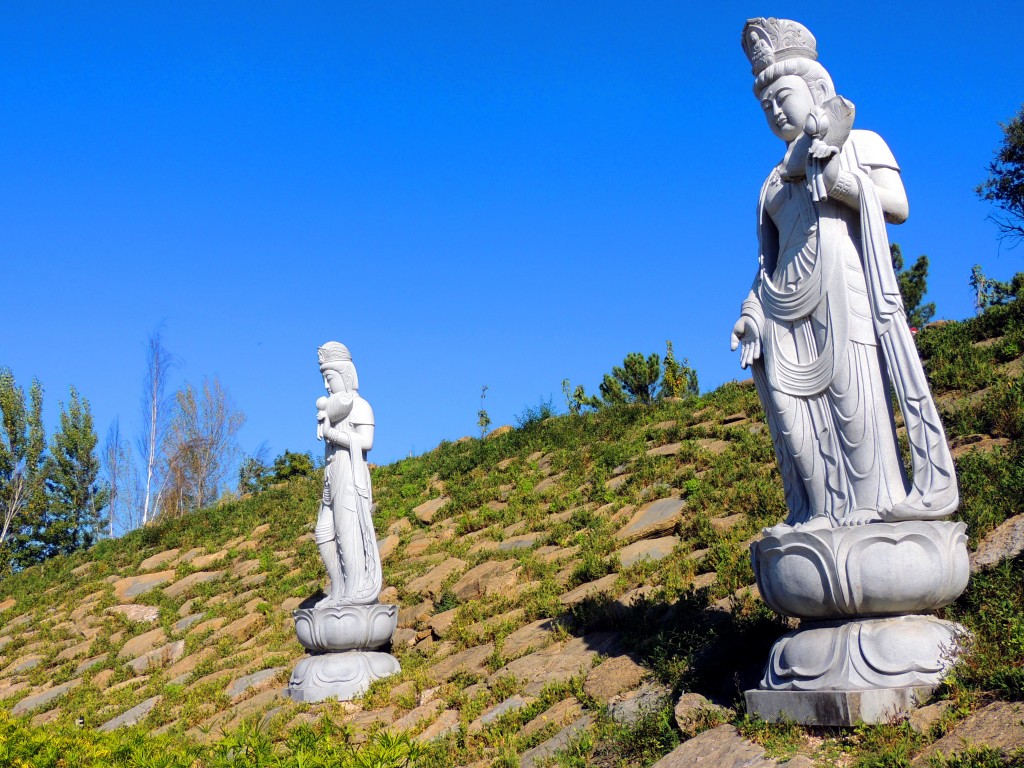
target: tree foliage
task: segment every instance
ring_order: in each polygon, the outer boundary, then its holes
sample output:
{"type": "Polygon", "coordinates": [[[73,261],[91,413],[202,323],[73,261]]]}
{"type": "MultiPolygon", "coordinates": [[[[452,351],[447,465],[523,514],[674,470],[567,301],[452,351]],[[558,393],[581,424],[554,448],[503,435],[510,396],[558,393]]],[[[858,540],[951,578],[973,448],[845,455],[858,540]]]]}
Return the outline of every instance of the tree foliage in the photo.
{"type": "Polygon", "coordinates": [[[53,438],[47,464],[46,488],[49,496],[43,529],[40,534],[45,557],[69,553],[92,544],[102,532],[102,512],[108,500],[108,490],[99,486],[100,461],[96,453],[97,440],[89,404],[72,386],[68,403],[61,406],[60,426],[53,438]]]}
{"type": "Polygon", "coordinates": [[[936,309],[934,302],[922,303],[924,297],[927,291],[927,281],[929,262],[927,255],[920,255],[913,266],[908,269],[904,270],[904,262],[899,244],[893,243],[890,247],[892,264],[898,281],[900,291],[909,325],[915,328],[921,328],[928,324],[934,316],[936,309]]]}
{"type": "Polygon", "coordinates": [[[982,199],[994,204],[1000,212],[990,215],[999,229],[1001,237],[1009,238],[1014,245],[1024,238],[1024,104],[1021,109],[1008,123],[1002,124],[1003,140],[988,168],[989,177],[976,188],[976,192],[982,199]]]}
{"type": "Polygon", "coordinates": [[[187,383],[175,396],[175,409],[171,417],[164,443],[165,467],[164,487],[160,497],[159,511],[161,515],[173,517],[208,506],[217,499],[222,481],[230,470],[237,453],[236,435],[245,422],[245,415],[234,407],[227,393],[217,378],[204,379],[201,391],[187,383]]]}
{"type": "Polygon", "coordinates": [[[974,294],[975,311],[980,312],[989,307],[1007,304],[1017,299],[1024,286],[1024,273],[1018,273],[1009,281],[1000,281],[986,276],[981,265],[977,264],[973,266],[969,283],[974,294]]]}
{"type": "Polygon", "coordinates": [[[24,567],[40,560],[43,552],[39,539],[46,507],[46,441],[42,421],[43,390],[41,384],[35,379],[30,386],[27,406],[24,392],[17,384],[11,370],[0,368],[0,478],[0,512],[4,516],[0,533],[0,575],[13,567],[24,567]]]}
{"type": "Polygon", "coordinates": [[[680,362],[675,358],[672,342],[668,340],[664,362],[656,352],[646,356],[638,352],[628,353],[621,366],[614,366],[611,372],[604,374],[600,387],[600,396],[588,396],[582,384],[572,390],[568,380],[563,381],[562,386],[570,413],[579,413],[584,407],[599,408],[631,403],[650,404],[667,397],[682,397],[699,395],[699,385],[696,371],[689,367],[687,358],[680,362]]]}

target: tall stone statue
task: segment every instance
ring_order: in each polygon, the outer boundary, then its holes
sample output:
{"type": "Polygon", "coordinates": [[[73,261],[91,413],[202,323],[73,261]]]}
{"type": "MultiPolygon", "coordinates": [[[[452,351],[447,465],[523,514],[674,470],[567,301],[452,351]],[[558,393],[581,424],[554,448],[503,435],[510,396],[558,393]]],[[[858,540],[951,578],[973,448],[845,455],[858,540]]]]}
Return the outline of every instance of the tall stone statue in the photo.
{"type": "Polygon", "coordinates": [[[317,437],[325,442],[324,484],[314,536],[330,580],[327,596],[310,608],[300,608],[294,612],[298,640],[312,654],[298,663],[289,682],[289,695],[297,701],[318,701],[332,696],[345,701],[363,693],[373,680],[399,672],[399,663],[390,654],[373,650],[388,645],[397,624],[397,606],[377,603],[382,584],[382,571],[372,516],[374,509],[369,470],[366,459],[374,438],[374,415],[368,403],[358,395],[358,377],[348,348],[337,342],[328,342],[318,349],[320,369],[328,395],[317,399],[317,437]]]}
{"type": "Polygon", "coordinates": [[[317,605],[322,608],[342,603],[365,604],[376,601],[382,586],[382,574],[372,517],[374,507],[366,455],[373,445],[374,419],[371,407],[358,393],[358,377],[348,349],[338,342],[329,342],[318,350],[320,368],[329,396],[317,399],[317,437],[325,442],[325,463],[323,496],[315,531],[315,538],[331,582],[329,595],[317,605]]]}
{"type": "MultiPolygon", "coordinates": [[[[776,643],[761,689],[773,691],[814,691],[834,693],[868,689],[898,691],[878,700],[897,708],[939,681],[949,663],[959,628],[928,616],[906,615],[931,610],[952,601],[967,584],[964,524],[943,522],[959,505],[954,465],[908,324],[891,261],[885,222],[899,224],[908,217],[908,203],[897,162],[878,134],[853,128],[855,105],[837,93],[829,74],[819,62],[815,38],[801,23],[760,17],[746,23],[741,40],[755,77],[754,90],[771,130],[785,145],[783,157],[769,172],[757,201],[758,259],[754,282],[732,331],[732,349],[740,348],[740,364],[751,369],[768,421],[790,513],[751,548],[761,594],[775,610],[805,619],[801,629],[776,643]],[[893,389],[907,430],[912,462],[909,474],[901,459],[891,395],[893,389]],[[857,620],[864,615],[901,617],[857,620]]],[[[801,709],[775,709],[785,697],[753,694],[754,711],[820,723],[801,709]]]]}

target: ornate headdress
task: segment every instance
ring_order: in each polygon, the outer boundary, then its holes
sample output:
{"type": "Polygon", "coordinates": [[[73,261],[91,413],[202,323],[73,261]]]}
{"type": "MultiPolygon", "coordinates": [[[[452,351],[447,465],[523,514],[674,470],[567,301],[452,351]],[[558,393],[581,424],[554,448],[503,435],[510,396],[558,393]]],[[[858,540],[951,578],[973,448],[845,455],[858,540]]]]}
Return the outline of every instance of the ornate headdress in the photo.
{"type": "Polygon", "coordinates": [[[347,363],[346,368],[352,365],[352,360],[351,355],[347,347],[339,342],[331,341],[318,348],[318,357],[321,372],[328,370],[341,370],[343,364],[347,363]]]}
{"type": "Polygon", "coordinates": [[[776,62],[794,58],[805,58],[817,61],[816,40],[807,28],[795,21],[773,18],[755,18],[747,21],[742,34],[742,46],[752,66],[752,73],[756,76],[776,62]]]}

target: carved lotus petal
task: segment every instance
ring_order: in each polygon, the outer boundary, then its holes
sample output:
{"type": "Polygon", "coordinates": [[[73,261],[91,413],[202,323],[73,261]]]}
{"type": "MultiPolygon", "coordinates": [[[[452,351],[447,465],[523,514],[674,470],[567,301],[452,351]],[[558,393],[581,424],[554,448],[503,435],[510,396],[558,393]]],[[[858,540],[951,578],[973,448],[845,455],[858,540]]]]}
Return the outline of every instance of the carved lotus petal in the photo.
{"type": "Polygon", "coordinates": [[[827,622],[800,629],[782,636],[773,646],[761,688],[772,690],[847,690],[936,685],[954,662],[964,629],[958,625],[929,616],[915,615],[875,619],[827,622]]]}
{"type": "Polygon", "coordinates": [[[384,604],[369,605],[341,605],[322,608],[299,609],[293,612],[297,637],[306,650],[318,653],[359,649],[372,649],[382,647],[389,642],[397,625],[397,606],[384,604]]]}
{"type": "Polygon", "coordinates": [[[892,615],[930,611],[951,603],[965,589],[969,575],[966,526],[961,522],[911,521],[812,531],[790,530],[778,535],[769,535],[752,545],[752,560],[759,590],[767,604],[779,613],[807,619],[823,619],[873,615],[892,615]]]}

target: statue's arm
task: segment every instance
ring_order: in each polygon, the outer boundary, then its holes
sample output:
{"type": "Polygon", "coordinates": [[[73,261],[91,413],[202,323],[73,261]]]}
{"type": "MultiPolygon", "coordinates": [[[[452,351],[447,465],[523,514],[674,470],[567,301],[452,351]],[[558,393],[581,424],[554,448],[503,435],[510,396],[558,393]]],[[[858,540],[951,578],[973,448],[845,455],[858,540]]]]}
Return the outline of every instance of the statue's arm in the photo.
{"type": "MultiPolygon", "coordinates": [[[[856,131],[852,133],[854,162],[867,173],[873,183],[887,223],[902,224],[909,217],[909,204],[898,166],[889,148],[878,134],[868,131],[856,131]]],[[[854,209],[859,209],[860,195],[853,173],[844,169],[839,155],[835,155],[824,167],[824,175],[828,196],[854,209]]]]}

